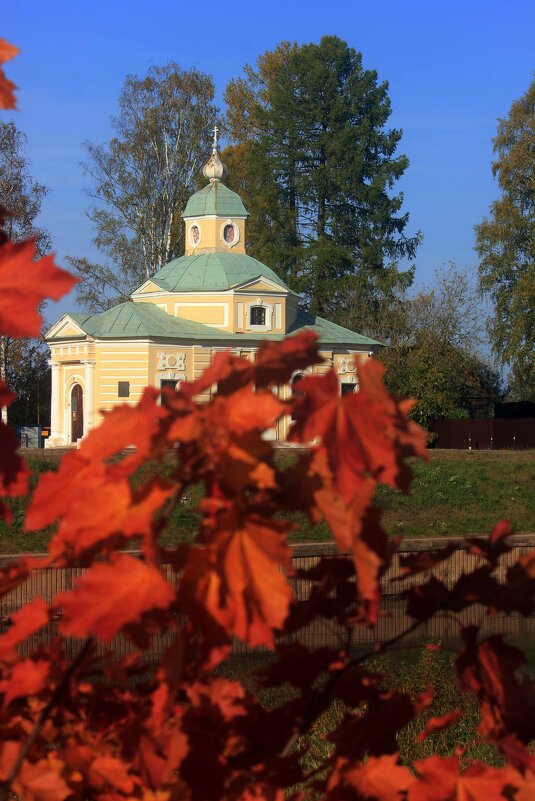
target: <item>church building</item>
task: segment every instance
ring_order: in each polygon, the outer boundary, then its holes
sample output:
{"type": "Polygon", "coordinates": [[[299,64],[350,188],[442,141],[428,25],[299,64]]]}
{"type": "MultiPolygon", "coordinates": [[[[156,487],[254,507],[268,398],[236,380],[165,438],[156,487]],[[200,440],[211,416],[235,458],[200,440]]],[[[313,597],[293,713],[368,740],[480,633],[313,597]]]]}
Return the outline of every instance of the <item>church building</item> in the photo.
{"type": "MultiPolygon", "coordinates": [[[[51,396],[51,431],[46,447],[64,447],[74,445],[101,420],[101,411],[112,409],[119,404],[139,402],[145,387],[176,387],[182,381],[196,379],[209,364],[217,351],[227,349],[253,361],[259,342],[264,339],[277,340],[304,330],[318,333],[323,363],[311,369],[321,373],[334,366],[339,379],[341,392],[356,391],[357,387],[356,365],[370,357],[377,342],[312,314],[300,307],[300,299],[271,268],[246,254],[247,212],[239,195],[222,184],[225,170],[218,153],[216,128],[212,153],[203,171],[208,185],[191,196],[182,215],[186,228],[186,254],[168,263],[134,291],[130,300],[99,314],[65,313],[44,336],[51,350],[52,391],[51,396]]],[[[291,420],[282,419],[269,436],[274,439],[285,440],[291,420]]],[[[280,397],[290,397],[292,386],[279,387],[280,397]]],[[[303,375],[297,373],[292,382],[298,381],[303,375]]]]}

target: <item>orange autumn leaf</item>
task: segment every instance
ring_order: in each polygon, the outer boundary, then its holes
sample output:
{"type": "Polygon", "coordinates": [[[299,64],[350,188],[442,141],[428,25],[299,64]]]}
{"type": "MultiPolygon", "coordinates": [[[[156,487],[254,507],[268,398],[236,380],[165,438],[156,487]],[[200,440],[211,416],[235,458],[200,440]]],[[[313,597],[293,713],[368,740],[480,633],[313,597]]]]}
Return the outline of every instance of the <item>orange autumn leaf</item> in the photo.
{"type": "Polygon", "coordinates": [[[30,239],[20,243],[7,242],[0,247],[0,331],[5,335],[16,337],[24,337],[39,336],[41,331],[42,317],[37,309],[44,299],[58,300],[72,289],[78,279],[56,266],[52,254],[35,262],[36,249],[34,240],[30,239]]]}
{"type": "MultiPolygon", "coordinates": [[[[26,461],[18,454],[19,442],[13,430],[0,421],[0,518],[11,523],[12,511],[3,501],[1,496],[15,497],[26,494],[28,485],[29,471],[26,461]]],[[[0,380],[0,407],[9,406],[15,396],[7,387],[4,382],[0,380]]]]}
{"type": "Polygon", "coordinates": [[[406,792],[414,782],[414,778],[409,769],[399,763],[399,755],[394,754],[377,757],[369,756],[366,762],[361,762],[343,771],[343,780],[353,788],[358,799],[374,799],[374,801],[402,801],[406,796],[406,792]]]}
{"type": "Polygon", "coordinates": [[[40,598],[36,598],[30,603],[28,603],[12,615],[12,624],[6,633],[0,636],[0,659],[8,657],[13,654],[16,647],[30,636],[36,633],[46,625],[49,621],[49,612],[47,604],[40,598]]]}
{"type": "Polygon", "coordinates": [[[429,736],[455,725],[460,719],[462,713],[458,710],[453,710],[439,717],[431,717],[426,723],[423,731],[418,736],[416,740],[420,742],[424,740],[429,736]]]}
{"type": "MultiPolygon", "coordinates": [[[[13,82],[6,77],[2,68],[0,66],[0,108],[7,109],[16,109],[16,99],[13,91],[17,88],[13,82]]],[[[12,59],[20,52],[18,48],[14,46],[0,37],[0,65],[12,59]]]]}
{"type": "Polygon", "coordinates": [[[60,627],[63,634],[81,637],[93,635],[106,642],[112,640],[115,635],[130,624],[139,622],[145,613],[169,607],[175,596],[174,589],[158,570],[131,556],[124,554],[117,554],[111,563],[96,563],[81,577],[72,591],[61,593],[54,598],[54,605],[63,609],[63,617],[60,627]]]}
{"type": "Polygon", "coordinates": [[[385,367],[372,359],[359,368],[360,391],[340,397],[338,379],[333,370],[323,376],[305,377],[299,384],[299,395],[295,402],[294,415],[296,419],[290,439],[300,442],[312,442],[319,438],[321,447],[325,448],[337,491],[349,502],[356,493],[365,476],[369,475],[377,482],[407,491],[413,474],[407,463],[408,457],[419,456],[427,459],[425,431],[407,416],[414,402],[397,400],[389,395],[382,382],[385,367]]]}
{"type": "Polygon", "coordinates": [[[99,756],[91,762],[89,770],[89,781],[94,788],[101,789],[106,786],[114,788],[127,795],[131,795],[135,787],[135,782],[133,777],[129,772],[129,766],[118,758],[107,755],[105,756],[99,756]]]}
{"type": "Polygon", "coordinates": [[[292,595],[286,578],[280,567],[291,570],[291,553],[284,537],[290,526],[284,522],[251,517],[243,518],[234,510],[218,515],[213,539],[208,546],[190,547],[179,592],[187,605],[198,618],[201,608],[204,614],[208,613],[221,627],[253,646],[262,645],[273,647],[275,629],[280,629],[285,621],[292,595]]]}
{"type": "Polygon", "coordinates": [[[409,789],[408,801],[482,801],[504,801],[507,797],[504,793],[505,788],[510,786],[510,775],[509,770],[502,770],[477,762],[471,764],[463,773],[457,757],[448,757],[432,756],[424,760],[414,763],[418,778],[409,789]]]}
{"type": "Polygon", "coordinates": [[[10,677],[0,682],[0,692],[4,693],[4,699],[3,703],[5,707],[13,700],[19,698],[23,698],[40,693],[46,686],[51,667],[49,662],[45,660],[24,659],[16,664],[12,668],[10,677]]]}

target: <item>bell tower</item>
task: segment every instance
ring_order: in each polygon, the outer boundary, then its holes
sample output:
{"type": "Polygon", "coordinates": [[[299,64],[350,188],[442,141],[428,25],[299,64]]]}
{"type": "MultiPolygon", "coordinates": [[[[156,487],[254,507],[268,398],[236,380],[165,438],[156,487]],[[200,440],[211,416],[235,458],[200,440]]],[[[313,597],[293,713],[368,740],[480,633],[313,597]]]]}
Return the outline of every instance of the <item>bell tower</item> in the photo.
{"type": "Polygon", "coordinates": [[[203,175],[209,182],[207,186],[190,197],[182,216],[186,227],[186,237],[185,256],[191,256],[208,252],[245,254],[245,227],[248,214],[239,195],[227,188],[221,181],[228,172],[220,157],[218,149],[218,125],[213,128],[214,135],[211,155],[203,169],[203,175]]]}

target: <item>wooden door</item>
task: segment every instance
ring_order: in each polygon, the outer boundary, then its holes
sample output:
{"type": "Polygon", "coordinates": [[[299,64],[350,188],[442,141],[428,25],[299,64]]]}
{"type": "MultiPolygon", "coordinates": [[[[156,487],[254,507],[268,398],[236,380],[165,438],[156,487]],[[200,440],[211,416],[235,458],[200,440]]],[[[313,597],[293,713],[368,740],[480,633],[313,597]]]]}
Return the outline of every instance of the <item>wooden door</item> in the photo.
{"type": "Polygon", "coordinates": [[[83,436],[83,392],[82,387],[78,384],[74,384],[71,395],[71,442],[75,442],[83,436]]]}

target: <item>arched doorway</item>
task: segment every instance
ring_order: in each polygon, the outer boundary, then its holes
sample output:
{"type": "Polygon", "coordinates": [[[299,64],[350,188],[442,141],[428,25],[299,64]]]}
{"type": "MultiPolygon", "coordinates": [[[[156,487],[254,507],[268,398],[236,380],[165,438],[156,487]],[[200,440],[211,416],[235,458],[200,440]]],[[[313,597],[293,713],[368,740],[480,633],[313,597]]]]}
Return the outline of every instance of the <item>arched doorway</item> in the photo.
{"type": "Polygon", "coordinates": [[[71,396],[71,442],[75,442],[83,436],[83,391],[80,384],[75,384],[72,389],[71,396]]]}

